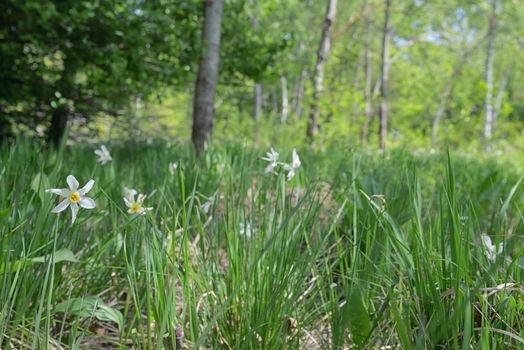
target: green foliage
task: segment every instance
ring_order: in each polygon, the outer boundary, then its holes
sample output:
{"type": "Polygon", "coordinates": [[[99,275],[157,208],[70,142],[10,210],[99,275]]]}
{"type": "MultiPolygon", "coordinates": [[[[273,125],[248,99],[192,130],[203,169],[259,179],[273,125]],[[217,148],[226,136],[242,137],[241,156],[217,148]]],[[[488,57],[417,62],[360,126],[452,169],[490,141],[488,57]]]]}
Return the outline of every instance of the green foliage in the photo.
{"type": "Polygon", "coordinates": [[[84,298],[72,298],[55,306],[53,311],[56,313],[62,313],[77,317],[84,318],[95,317],[99,320],[113,322],[117,324],[119,329],[122,329],[123,325],[123,315],[118,311],[108,306],[97,297],[86,297],[84,298]]]}
{"type": "Polygon", "coordinates": [[[22,123],[34,130],[40,125],[46,125],[52,113],[65,108],[70,116],[87,117],[100,112],[115,114],[127,106],[132,96],[148,96],[165,86],[187,81],[197,56],[198,35],[200,8],[186,1],[165,3],[144,2],[76,1],[56,2],[52,1],[8,1],[1,4],[2,18],[0,32],[2,37],[1,54],[2,88],[0,92],[1,116],[3,127],[7,123],[22,123]]]}
{"type": "MultiPolygon", "coordinates": [[[[453,154],[413,154],[400,150],[384,153],[340,150],[336,145],[321,151],[298,149],[302,165],[295,179],[287,182],[280,166],[276,175],[263,173],[267,163],[261,159],[266,151],[227,143],[210,147],[201,159],[195,159],[190,146],[145,143],[107,144],[114,161],[103,166],[95,163],[94,145],[45,150],[37,144],[23,141],[0,151],[0,271],[0,342],[2,348],[60,346],[69,348],[90,347],[103,341],[111,345],[155,349],[182,341],[186,347],[292,349],[353,346],[371,350],[382,346],[413,348],[521,346],[524,325],[521,287],[523,273],[522,163],[453,154]],[[69,213],[51,214],[57,198],[49,193],[40,196],[41,188],[60,186],[68,174],[75,174],[82,184],[92,177],[96,182],[90,194],[98,206],[92,210],[82,209],[73,225],[69,213]],[[124,187],[132,187],[148,195],[143,205],[154,208],[145,215],[129,215],[122,199],[124,187]],[[495,260],[488,259],[480,234],[488,233],[494,245],[504,244],[495,260]],[[178,162],[176,173],[169,172],[169,162],[178,162]]],[[[291,150],[279,147],[279,161],[289,162],[291,150]]]]}

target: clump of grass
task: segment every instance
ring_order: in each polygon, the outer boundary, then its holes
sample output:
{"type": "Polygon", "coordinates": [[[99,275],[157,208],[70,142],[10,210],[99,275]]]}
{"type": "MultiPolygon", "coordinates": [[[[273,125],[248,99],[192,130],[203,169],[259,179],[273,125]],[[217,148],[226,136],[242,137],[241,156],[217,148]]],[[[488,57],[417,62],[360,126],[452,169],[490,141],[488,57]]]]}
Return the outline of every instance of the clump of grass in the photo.
{"type": "MultiPolygon", "coordinates": [[[[24,141],[0,149],[0,347],[7,349],[38,348],[62,349],[97,348],[175,349],[182,348],[267,349],[384,348],[519,348],[524,345],[523,262],[522,185],[514,169],[486,158],[473,160],[443,155],[413,156],[403,150],[384,154],[348,153],[337,150],[316,153],[299,150],[302,165],[290,182],[284,171],[264,175],[264,150],[248,149],[234,145],[214,146],[200,159],[195,159],[188,145],[109,145],[113,161],[97,165],[93,147],[75,146],[48,151],[24,141]],[[74,174],[81,183],[93,178],[97,183],[90,193],[98,205],[95,210],[81,212],[72,225],[69,213],[51,214],[56,198],[43,190],[61,185],[68,174],[74,174]],[[122,199],[124,187],[140,189],[152,210],[143,215],[130,215],[122,199]],[[488,259],[480,234],[487,233],[496,247],[504,247],[495,259],[488,259]],[[179,164],[174,173],[168,164],[175,161],[179,164]]],[[[292,150],[281,150],[281,156],[289,160],[292,150]]]]}

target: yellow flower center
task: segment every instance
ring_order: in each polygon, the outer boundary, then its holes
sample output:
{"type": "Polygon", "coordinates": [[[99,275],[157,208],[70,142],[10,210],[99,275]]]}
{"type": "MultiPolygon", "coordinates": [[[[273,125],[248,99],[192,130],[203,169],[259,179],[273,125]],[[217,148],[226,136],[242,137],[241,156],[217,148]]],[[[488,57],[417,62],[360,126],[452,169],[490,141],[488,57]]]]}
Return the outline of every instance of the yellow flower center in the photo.
{"type": "Polygon", "coordinates": [[[136,213],[140,211],[141,211],[141,205],[137,203],[132,203],[130,207],[131,211],[136,213]]]}
{"type": "Polygon", "coordinates": [[[72,192],[69,197],[70,202],[75,203],[79,202],[81,198],[79,193],[77,192],[72,192]]]}

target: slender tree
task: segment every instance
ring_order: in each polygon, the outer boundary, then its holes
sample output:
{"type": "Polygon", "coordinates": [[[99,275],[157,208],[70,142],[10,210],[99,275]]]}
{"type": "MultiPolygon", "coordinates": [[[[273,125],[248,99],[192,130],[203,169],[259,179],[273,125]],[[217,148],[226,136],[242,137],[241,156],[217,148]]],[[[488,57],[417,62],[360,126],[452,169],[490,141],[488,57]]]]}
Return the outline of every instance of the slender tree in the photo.
{"type": "Polygon", "coordinates": [[[302,68],[301,73],[297,80],[295,91],[295,95],[293,99],[292,105],[292,109],[297,119],[300,119],[302,115],[302,103],[304,95],[304,84],[307,79],[307,73],[306,69],[302,68]]]}
{"type": "Polygon", "coordinates": [[[287,80],[285,76],[281,76],[280,80],[281,84],[281,99],[282,97],[281,104],[281,123],[284,124],[286,123],[288,114],[288,97],[287,80]]]}
{"type": "Polygon", "coordinates": [[[494,117],[493,106],[493,67],[495,52],[495,47],[496,33],[498,0],[491,0],[491,14],[489,19],[488,42],[485,65],[485,83],[486,87],[485,108],[484,134],[485,150],[487,152],[491,152],[491,141],[493,130],[494,117]]]}
{"type": "Polygon", "coordinates": [[[263,103],[263,88],[261,84],[255,82],[254,87],[254,100],[255,100],[253,113],[253,117],[255,121],[259,120],[262,113],[263,103]]]}
{"type": "Polygon", "coordinates": [[[214,116],[214,101],[218,76],[220,52],[221,25],[223,12],[224,0],[206,0],[202,38],[204,46],[204,51],[200,60],[198,74],[195,87],[193,115],[192,140],[197,154],[200,154],[204,148],[206,142],[210,139],[212,135],[214,116]]]}
{"type": "Polygon", "coordinates": [[[373,115],[371,98],[372,99],[371,93],[372,77],[371,47],[373,37],[372,33],[373,25],[372,17],[369,10],[366,16],[366,29],[367,33],[365,45],[365,93],[364,91],[365,99],[365,118],[362,129],[361,139],[362,143],[367,143],[369,126],[371,119],[373,115]]]}
{"type": "Polygon", "coordinates": [[[388,104],[388,89],[389,67],[389,46],[391,33],[390,22],[392,0],[385,0],[385,15],[383,31],[382,53],[381,74],[381,88],[380,86],[381,98],[380,116],[379,127],[379,145],[382,150],[384,150],[386,146],[386,142],[388,122],[389,105],[388,104]]]}
{"type": "MultiPolygon", "coordinates": [[[[254,88],[254,104],[253,117],[255,121],[259,120],[262,113],[263,101],[263,90],[262,86],[259,81],[255,81],[254,88]]],[[[252,20],[254,29],[258,30],[260,24],[257,16],[255,15],[252,20]]],[[[255,11],[258,11],[258,0],[254,0],[254,5],[255,11]]]]}
{"type": "Polygon", "coordinates": [[[317,60],[315,65],[312,79],[313,81],[313,94],[308,122],[306,135],[309,141],[311,142],[318,132],[319,106],[319,100],[323,90],[324,76],[324,66],[330,50],[331,44],[330,36],[335,18],[336,14],[336,0],[328,0],[326,13],[323,26],[317,54],[317,60]]]}

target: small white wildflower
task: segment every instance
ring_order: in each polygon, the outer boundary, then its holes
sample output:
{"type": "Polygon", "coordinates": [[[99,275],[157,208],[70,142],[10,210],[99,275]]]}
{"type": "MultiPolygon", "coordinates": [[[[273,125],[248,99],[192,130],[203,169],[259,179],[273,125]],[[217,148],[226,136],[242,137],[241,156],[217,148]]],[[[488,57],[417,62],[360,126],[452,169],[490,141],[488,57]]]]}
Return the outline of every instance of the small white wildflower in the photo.
{"type": "Polygon", "coordinates": [[[98,156],[98,157],[97,161],[103,165],[104,165],[112,160],[112,158],[108,150],[105,145],[101,145],[101,147],[93,152],[98,156]]]}
{"type": "Polygon", "coordinates": [[[135,201],[135,197],[138,192],[134,189],[124,188],[124,199],[123,197],[125,203],[128,208],[128,214],[145,215],[146,213],[154,208],[148,208],[143,206],[143,202],[147,196],[140,193],[135,201]]]}
{"type": "Polygon", "coordinates": [[[287,178],[288,181],[292,179],[296,174],[296,169],[298,169],[301,165],[300,159],[296,151],[296,149],[293,149],[292,154],[292,162],[289,164],[284,164],[283,166],[284,170],[288,171],[287,178]]]}
{"type": "Polygon", "coordinates": [[[64,211],[67,207],[71,207],[72,215],[72,223],[75,222],[79,207],[87,209],[92,209],[96,207],[95,201],[91,198],[85,196],[85,194],[89,192],[94,185],[95,181],[91,179],[87,183],[82,189],[78,189],[79,185],[78,181],[73,175],[69,175],[66,179],[70,189],[62,188],[64,189],[47,189],[46,192],[59,195],[66,198],[51,210],[52,213],[58,213],[64,211]]]}
{"type": "Polygon", "coordinates": [[[248,238],[252,238],[251,237],[252,232],[250,224],[245,225],[242,223],[240,223],[239,228],[239,232],[241,236],[245,236],[244,235],[248,238]]]}
{"type": "Polygon", "coordinates": [[[498,244],[498,248],[497,250],[497,246],[493,245],[491,239],[487,234],[483,233],[481,236],[482,243],[484,247],[484,251],[486,256],[488,260],[492,262],[496,260],[497,255],[501,254],[503,250],[503,243],[498,244]]]}
{"type": "Polygon", "coordinates": [[[266,153],[266,157],[262,157],[262,159],[269,162],[267,166],[264,171],[266,174],[269,173],[273,173],[275,168],[278,164],[279,153],[277,152],[272,148],[270,148],[270,151],[266,153]]]}
{"type": "Polygon", "coordinates": [[[176,172],[178,168],[178,162],[170,162],[169,165],[169,170],[172,175],[174,175],[176,172]]]}
{"type": "Polygon", "coordinates": [[[201,210],[207,215],[214,202],[215,198],[215,196],[210,196],[207,201],[203,204],[201,206],[201,210]]]}
{"type": "Polygon", "coordinates": [[[215,194],[211,195],[212,196],[207,197],[207,201],[203,203],[200,207],[201,210],[207,215],[215,203],[217,199],[217,195],[219,200],[223,200],[225,196],[221,195],[219,197],[216,191],[215,194]]]}

